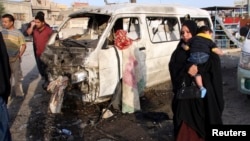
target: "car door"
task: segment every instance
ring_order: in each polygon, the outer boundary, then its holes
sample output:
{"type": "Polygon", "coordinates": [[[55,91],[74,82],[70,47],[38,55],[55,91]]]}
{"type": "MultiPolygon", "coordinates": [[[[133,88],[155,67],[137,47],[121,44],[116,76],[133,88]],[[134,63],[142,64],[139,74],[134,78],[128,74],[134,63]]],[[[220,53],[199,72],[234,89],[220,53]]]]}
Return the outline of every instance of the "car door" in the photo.
{"type": "Polygon", "coordinates": [[[178,19],[177,17],[167,17],[159,16],[151,15],[153,16],[149,16],[145,17],[146,20],[145,29],[147,29],[147,39],[145,42],[146,50],[145,48],[146,55],[146,59],[145,63],[146,69],[146,74],[147,87],[153,86],[168,81],[166,80],[170,80],[169,70],[168,67],[168,63],[170,59],[172,53],[175,49],[180,39],[180,35],[178,19]]]}
{"type": "Polygon", "coordinates": [[[117,85],[117,83],[119,83],[123,76],[122,77],[123,63],[124,63],[122,58],[123,52],[128,50],[129,49],[131,53],[135,58],[137,63],[136,64],[136,68],[134,68],[138,73],[138,75],[136,75],[138,83],[139,89],[141,91],[143,90],[146,82],[145,81],[146,74],[144,62],[145,62],[145,42],[146,41],[141,38],[141,31],[140,33],[141,27],[140,18],[135,16],[128,15],[124,15],[114,19],[114,24],[111,24],[109,29],[107,38],[106,42],[105,42],[107,47],[100,50],[99,55],[99,65],[100,87],[100,96],[105,96],[113,94],[117,85]],[[116,35],[115,35],[118,30],[122,30],[126,32],[128,34],[125,36],[131,40],[131,44],[126,48],[122,49],[118,47],[115,44],[116,35]]]}

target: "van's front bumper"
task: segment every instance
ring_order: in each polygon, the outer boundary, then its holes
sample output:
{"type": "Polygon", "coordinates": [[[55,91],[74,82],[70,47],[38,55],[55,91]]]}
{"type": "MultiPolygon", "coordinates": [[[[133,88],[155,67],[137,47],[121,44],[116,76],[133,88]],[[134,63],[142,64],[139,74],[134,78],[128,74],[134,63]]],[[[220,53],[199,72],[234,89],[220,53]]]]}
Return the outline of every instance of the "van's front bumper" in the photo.
{"type": "Polygon", "coordinates": [[[246,94],[250,95],[250,70],[243,69],[239,67],[238,66],[237,73],[237,77],[238,91],[242,93],[242,94],[246,94]]]}

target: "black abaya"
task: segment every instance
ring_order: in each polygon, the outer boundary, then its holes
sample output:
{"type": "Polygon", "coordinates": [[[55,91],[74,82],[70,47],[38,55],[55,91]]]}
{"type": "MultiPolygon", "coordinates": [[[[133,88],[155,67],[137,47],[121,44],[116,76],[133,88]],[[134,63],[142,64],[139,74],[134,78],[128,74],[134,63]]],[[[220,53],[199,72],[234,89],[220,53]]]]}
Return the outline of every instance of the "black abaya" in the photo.
{"type": "MultiPolygon", "coordinates": [[[[208,61],[208,62],[200,66],[199,67],[199,73],[202,75],[204,87],[207,89],[207,93],[204,99],[183,100],[179,100],[174,96],[172,103],[172,108],[174,116],[173,118],[174,122],[175,132],[176,136],[183,120],[184,122],[198,133],[198,135],[204,138],[206,137],[205,130],[207,126],[214,124],[222,124],[222,114],[224,106],[223,93],[222,79],[220,59],[218,55],[212,53],[208,61]]],[[[173,53],[170,60],[169,67],[173,88],[174,95],[181,86],[182,82],[185,77],[185,81],[190,82],[193,78],[187,73],[190,66],[186,61],[189,54],[188,52],[183,50],[180,46],[182,42],[181,40],[176,49],[173,53]]]]}
{"type": "Polygon", "coordinates": [[[10,94],[11,87],[10,86],[10,79],[11,73],[10,71],[9,60],[6,47],[3,39],[2,33],[0,31],[0,57],[1,55],[0,64],[0,83],[1,81],[0,90],[0,95],[4,100],[6,104],[8,102],[8,98],[10,94]]]}

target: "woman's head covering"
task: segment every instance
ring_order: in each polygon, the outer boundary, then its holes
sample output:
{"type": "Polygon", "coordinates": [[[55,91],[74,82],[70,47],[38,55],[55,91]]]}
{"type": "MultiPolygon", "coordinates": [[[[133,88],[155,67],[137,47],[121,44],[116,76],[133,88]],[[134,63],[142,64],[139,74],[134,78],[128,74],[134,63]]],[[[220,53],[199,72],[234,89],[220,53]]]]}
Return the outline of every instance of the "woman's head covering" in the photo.
{"type": "Polygon", "coordinates": [[[188,27],[189,30],[193,37],[194,36],[196,35],[198,26],[197,25],[195,22],[196,21],[189,20],[187,20],[183,22],[182,26],[184,26],[184,25],[188,27]]]}
{"type": "Polygon", "coordinates": [[[240,28],[240,35],[246,37],[249,30],[249,27],[248,26],[244,26],[240,28]]]}

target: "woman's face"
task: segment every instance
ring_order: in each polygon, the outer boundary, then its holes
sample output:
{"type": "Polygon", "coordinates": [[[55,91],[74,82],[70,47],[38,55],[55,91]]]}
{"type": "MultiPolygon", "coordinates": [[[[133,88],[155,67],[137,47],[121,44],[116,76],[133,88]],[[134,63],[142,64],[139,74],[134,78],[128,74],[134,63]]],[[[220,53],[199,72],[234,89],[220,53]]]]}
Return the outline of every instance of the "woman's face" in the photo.
{"type": "Polygon", "coordinates": [[[188,40],[192,38],[192,36],[191,32],[190,32],[188,27],[184,25],[183,25],[181,29],[181,38],[185,41],[183,42],[188,42],[188,40]]]}

